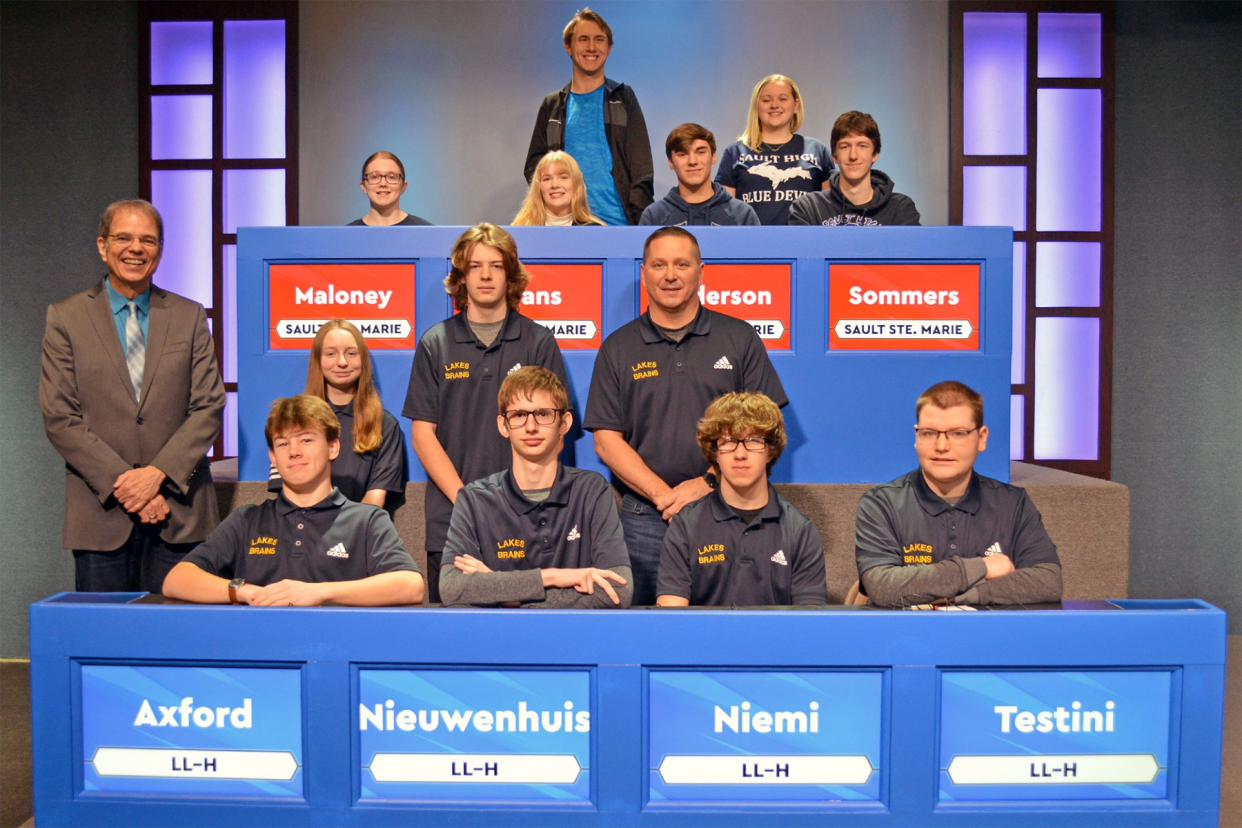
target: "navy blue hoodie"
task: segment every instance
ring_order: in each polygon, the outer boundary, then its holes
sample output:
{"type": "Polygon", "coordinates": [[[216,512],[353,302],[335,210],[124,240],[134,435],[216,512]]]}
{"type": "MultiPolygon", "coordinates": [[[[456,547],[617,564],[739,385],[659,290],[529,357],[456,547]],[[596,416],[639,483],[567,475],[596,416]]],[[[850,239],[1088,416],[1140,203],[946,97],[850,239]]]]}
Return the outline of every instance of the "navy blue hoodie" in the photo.
{"type": "Polygon", "coordinates": [[[866,205],[856,205],[845,198],[840,188],[840,171],[830,173],[830,189],[806,194],[795,201],[790,210],[789,225],[854,226],[905,225],[920,225],[920,216],[913,201],[907,196],[893,192],[893,182],[882,171],[872,169],[870,174],[873,191],[872,199],[866,205]]]}
{"type": "Polygon", "coordinates": [[[690,205],[680,195],[678,187],[674,186],[663,199],[646,207],[639,221],[639,225],[668,226],[672,225],[725,226],[735,226],[739,225],[758,226],[760,222],[753,209],[747,204],[733,197],[718,183],[713,183],[714,194],[706,201],[690,205]]]}

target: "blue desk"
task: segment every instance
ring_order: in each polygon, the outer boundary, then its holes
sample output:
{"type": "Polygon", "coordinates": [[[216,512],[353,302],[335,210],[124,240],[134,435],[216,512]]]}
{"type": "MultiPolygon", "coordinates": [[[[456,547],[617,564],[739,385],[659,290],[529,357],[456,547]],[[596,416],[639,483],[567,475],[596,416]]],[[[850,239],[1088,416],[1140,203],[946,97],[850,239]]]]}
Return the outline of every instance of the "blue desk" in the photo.
{"type": "Polygon", "coordinates": [[[64,594],[32,605],[30,626],[36,817],[39,825],[676,825],[1079,826],[1215,826],[1219,796],[1226,629],[1224,612],[1198,600],[1092,602],[1049,610],[898,612],[845,607],[816,610],[561,612],[487,610],[203,607],[161,603],[138,596],[64,594]]]}

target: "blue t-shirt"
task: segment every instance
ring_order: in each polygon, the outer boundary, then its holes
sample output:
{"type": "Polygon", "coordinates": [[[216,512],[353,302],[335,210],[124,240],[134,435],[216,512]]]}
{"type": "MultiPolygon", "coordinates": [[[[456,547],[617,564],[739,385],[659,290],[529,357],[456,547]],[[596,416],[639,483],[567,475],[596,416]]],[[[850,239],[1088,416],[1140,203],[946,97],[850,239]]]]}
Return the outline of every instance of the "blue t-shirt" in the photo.
{"type": "Polygon", "coordinates": [[[587,189],[588,203],[593,213],[607,224],[613,226],[626,226],[628,222],[612,176],[613,160],[606,136],[603,117],[605,87],[602,85],[593,92],[582,94],[570,93],[567,108],[565,131],[565,151],[577,161],[583,173],[587,189]]]}

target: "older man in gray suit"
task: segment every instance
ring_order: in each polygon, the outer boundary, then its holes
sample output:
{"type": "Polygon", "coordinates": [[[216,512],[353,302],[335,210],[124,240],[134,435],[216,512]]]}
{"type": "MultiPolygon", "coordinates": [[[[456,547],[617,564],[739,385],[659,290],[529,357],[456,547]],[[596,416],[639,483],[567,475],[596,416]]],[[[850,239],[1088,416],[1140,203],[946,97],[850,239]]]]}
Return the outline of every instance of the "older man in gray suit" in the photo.
{"type": "Polygon", "coordinates": [[[97,245],[108,275],[94,286],[49,307],[43,349],[40,402],[49,439],[67,463],[63,543],[74,552],[77,591],[159,591],[166,573],[218,523],[217,502],[205,454],[220,432],[225,396],[203,306],[151,284],[163,250],[163,222],[154,205],[140,199],[112,203],[102,217],[97,245]]]}

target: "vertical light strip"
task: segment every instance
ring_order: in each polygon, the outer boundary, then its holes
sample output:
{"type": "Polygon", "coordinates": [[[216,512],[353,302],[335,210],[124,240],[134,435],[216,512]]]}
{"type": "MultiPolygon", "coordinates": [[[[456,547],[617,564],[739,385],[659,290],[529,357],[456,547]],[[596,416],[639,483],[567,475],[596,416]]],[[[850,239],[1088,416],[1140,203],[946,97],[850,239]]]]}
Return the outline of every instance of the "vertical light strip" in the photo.
{"type": "Polygon", "coordinates": [[[1097,13],[1038,13],[1038,40],[1037,71],[1039,78],[1100,78],[1102,62],[1102,16],[1097,13]]]}
{"type": "Polygon", "coordinates": [[[222,344],[223,362],[221,367],[224,383],[235,383],[237,379],[237,329],[236,258],[236,245],[230,244],[223,247],[223,317],[222,322],[224,335],[222,344]]]}
{"type": "Polygon", "coordinates": [[[254,170],[250,169],[224,171],[224,233],[235,234],[239,226],[280,226],[285,224],[285,171],[281,169],[254,170]]]}
{"type": "Polygon", "coordinates": [[[212,95],[152,95],[151,100],[151,158],[156,160],[173,159],[212,159],[212,95]]]}
{"type": "Polygon", "coordinates": [[[1034,456],[1036,460],[1095,460],[1099,457],[1100,345],[1100,322],[1099,318],[1045,317],[1036,319],[1035,374],[1038,379],[1034,404],[1034,456]]]}
{"type": "Polygon", "coordinates": [[[1101,227],[1102,181],[1102,92],[1098,89],[1040,89],[1037,93],[1037,140],[1036,231],[1076,231],[1099,232],[1101,227]]]}
{"type": "Polygon", "coordinates": [[[152,85],[210,85],[213,81],[214,62],[212,45],[213,23],[209,21],[173,21],[169,22],[152,22],[150,26],[150,68],[152,85]]]}
{"type": "Polygon", "coordinates": [[[1011,364],[1011,384],[1021,384],[1025,382],[1026,326],[1026,242],[1015,242],[1013,246],[1012,341],[1011,364]]]}
{"type": "Polygon", "coordinates": [[[285,49],[285,22],[280,19],[224,22],[224,156],[231,159],[284,158],[286,154],[285,129],[286,108],[285,49]]]}
{"type": "Polygon", "coordinates": [[[968,166],[963,168],[963,226],[1010,226],[1016,231],[1026,230],[1026,184],[1027,168],[1023,166],[968,166]]]}
{"type": "Polygon", "coordinates": [[[234,457],[238,455],[238,417],[237,392],[226,392],[226,403],[224,411],[223,436],[223,455],[227,457],[234,457]]]}
{"type": "Polygon", "coordinates": [[[963,17],[963,142],[965,155],[1025,155],[1027,151],[1026,104],[1026,13],[965,13],[963,17]]]}
{"type": "Polygon", "coordinates": [[[1097,242],[1039,242],[1036,246],[1036,306],[1057,308],[1074,307],[1099,307],[1101,292],[1101,244],[1097,242]]]}
{"type": "Polygon", "coordinates": [[[208,170],[156,170],[151,173],[152,202],[161,213],[165,223],[165,241],[164,252],[155,279],[161,287],[196,301],[208,308],[212,307],[213,270],[212,173],[208,170]]]}
{"type": "Polygon", "coordinates": [[[1011,395],[1010,418],[1010,459],[1020,461],[1024,459],[1025,411],[1025,397],[1021,395],[1011,395]]]}

